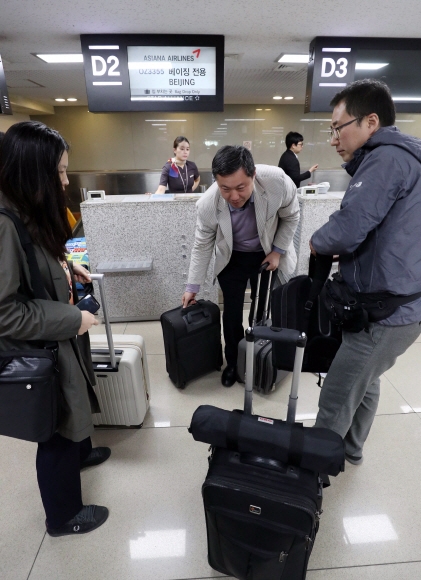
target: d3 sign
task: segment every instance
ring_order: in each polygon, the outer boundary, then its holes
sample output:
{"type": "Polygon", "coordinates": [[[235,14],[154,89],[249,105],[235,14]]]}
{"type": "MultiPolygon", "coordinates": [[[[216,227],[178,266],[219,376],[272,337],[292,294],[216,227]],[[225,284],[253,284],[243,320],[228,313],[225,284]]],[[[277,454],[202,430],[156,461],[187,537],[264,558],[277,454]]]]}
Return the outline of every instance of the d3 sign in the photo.
{"type": "Polygon", "coordinates": [[[348,65],[348,60],[343,57],[340,58],[335,62],[334,58],[326,57],[322,59],[322,64],[321,77],[329,77],[335,74],[338,78],[342,78],[346,76],[348,71],[347,69],[348,65]],[[337,67],[340,70],[336,70],[337,67]]]}

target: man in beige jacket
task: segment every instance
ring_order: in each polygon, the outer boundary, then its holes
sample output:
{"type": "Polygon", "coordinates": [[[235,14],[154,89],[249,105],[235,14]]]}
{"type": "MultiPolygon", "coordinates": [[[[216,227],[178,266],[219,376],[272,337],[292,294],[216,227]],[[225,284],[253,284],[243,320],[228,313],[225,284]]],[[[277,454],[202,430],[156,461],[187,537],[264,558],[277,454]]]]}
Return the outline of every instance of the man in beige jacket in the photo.
{"type": "MultiPolygon", "coordinates": [[[[238,344],[245,334],[242,326],[244,297],[248,280],[250,280],[252,301],[249,319],[251,325],[258,270],[261,264],[268,262],[268,270],[277,271],[280,280],[284,282],[290,278],[296,267],[296,256],[293,244],[293,237],[299,221],[299,208],[295,185],[282,169],[266,165],[255,165],[250,151],[240,146],[225,146],[218,151],[212,163],[212,172],[216,181],[197,203],[197,218],[195,240],[192,252],[188,280],[182,302],[184,308],[195,297],[204,281],[211,257],[215,256],[214,277],[218,279],[224,298],[223,324],[224,328],[226,367],[223,372],[221,382],[226,387],[232,386],[237,379],[237,364],[238,344]]],[[[260,298],[258,308],[258,319],[262,316],[264,299],[266,293],[269,276],[268,272],[262,275],[260,298]]]]}

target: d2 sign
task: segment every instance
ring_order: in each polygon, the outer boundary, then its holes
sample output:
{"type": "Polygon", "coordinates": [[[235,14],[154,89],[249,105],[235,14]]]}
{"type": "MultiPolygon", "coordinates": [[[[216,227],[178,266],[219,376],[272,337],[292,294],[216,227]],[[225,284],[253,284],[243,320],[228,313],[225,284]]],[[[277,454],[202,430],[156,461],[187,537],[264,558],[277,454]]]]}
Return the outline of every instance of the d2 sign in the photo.
{"type": "Polygon", "coordinates": [[[115,56],[110,56],[106,59],[101,56],[93,55],[91,57],[92,68],[92,72],[93,76],[102,76],[106,74],[109,76],[120,76],[120,72],[116,70],[119,65],[119,59],[115,56]],[[107,65],[111,65],[108,69],[107,65]]]}

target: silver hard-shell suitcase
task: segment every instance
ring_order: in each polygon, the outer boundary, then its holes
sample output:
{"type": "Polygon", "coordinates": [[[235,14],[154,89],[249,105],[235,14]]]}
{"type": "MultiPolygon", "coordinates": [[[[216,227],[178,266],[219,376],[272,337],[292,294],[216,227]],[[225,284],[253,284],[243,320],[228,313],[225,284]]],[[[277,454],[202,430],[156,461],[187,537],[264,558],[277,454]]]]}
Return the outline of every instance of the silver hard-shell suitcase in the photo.
{"type": "Polygon", "coordinates": [[[90,336],[92,357],[97,384],[94,388],[102,412],[93,414],[94,425],[106,427],[124,427],[141,428],[150,403],[150,387],[146,351],[144,339],[138,335],[117,335],[113,337],[109,321],[105,294],[103,286],[104,282],[104,274],[92,274],[91,278],[99,283],[99,287],[106,331],[106,335],[94,335],[90,336]]]}

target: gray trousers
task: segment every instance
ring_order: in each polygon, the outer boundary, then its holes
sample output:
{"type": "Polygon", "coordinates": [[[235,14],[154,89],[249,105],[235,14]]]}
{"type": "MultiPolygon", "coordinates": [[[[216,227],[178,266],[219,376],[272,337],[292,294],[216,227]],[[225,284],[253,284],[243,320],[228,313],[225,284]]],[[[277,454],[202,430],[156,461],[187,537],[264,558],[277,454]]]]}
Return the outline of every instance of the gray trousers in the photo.
{"type": "Polygon", "coordinates": [[[364,330],[358,333],[343,332],[343,342],[324,381],[319,400],[319,409],[315,426],[329,428],[344,437],[346,454],[356,457],[361,457],[364,444],[367,438],[375,416],[380,394],[380,376],[394,365],[398,356],[402,354],[411,346],[421,333],[421,323],[416,322],[405,326],[388,326],[371,322],[368,333],[364,330]]]}

